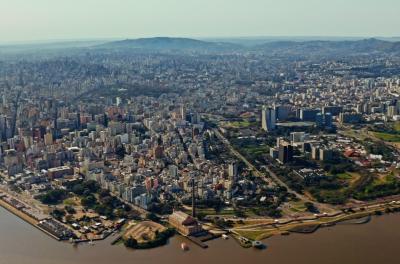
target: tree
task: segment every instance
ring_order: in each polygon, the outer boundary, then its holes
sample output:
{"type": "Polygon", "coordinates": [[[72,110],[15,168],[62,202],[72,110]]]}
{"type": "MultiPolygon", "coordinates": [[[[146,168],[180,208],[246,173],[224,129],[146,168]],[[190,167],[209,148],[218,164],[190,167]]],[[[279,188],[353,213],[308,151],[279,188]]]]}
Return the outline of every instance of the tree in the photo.
{"type": "Polygon", "coordinates": [[[64,215],[65,217],[65,212],[62,210],[58,209],[54,209],[51,214],[54,215],[52,216],[58,220],[61,220],[64,215]]]}
{"type": "Polygon", "coordinates": [[[39,197],[40,201],[45,204],[57,204],[59,203],[66,198],[67,194],[64,190],[56,189],[55,190],[51,190],[49,191],[45,194],[39,197]]]}
{"type": "Polygon", "coordinates": [[[76,210],[71,206],[67,206],[69,205],[65,206],[65,211],[66,209],[67,213],[72,214],[76,213],[76,210]]]}
{"type": "Polygon", "coordinates": [[[77,184],[72,187],[72,192],[78,195],[82,195],[84,191],[84,188],[82,184],[77,184]]]}
{"type": "Polygon", "coordinates": [[[313,203],[309,202],[305,202],[304,205],[309,212],[316,213],[318,212],[318,210],[313,203]]]}
{"type": "Polygon", "coordinates": [[[86,207],[91,207],[96,204],[96,199],[93,195],[89,195],[81,199],[81,204],[86,207]]]}
{"type": "Polygon", "coordinates": [[[130,237],[124,241],[124,244],[126,247],[135,248],[138,244],[137,240],[131,237],[130,237]]]}
{"type": "Polygon", "coordinates": [[[153,213],[148,213],[150,214],[147,214],[146,218],[147,218],[152,221],[156,222],[159,221],[159,217],[157,215],[153,213]]]}
{"type": "Polygon", "coordinates": [[[99,197],[102,198],[109,196],[110,196],[110,195],[109,191],[105,189],[101,189],[99,192],[99,197]]]}

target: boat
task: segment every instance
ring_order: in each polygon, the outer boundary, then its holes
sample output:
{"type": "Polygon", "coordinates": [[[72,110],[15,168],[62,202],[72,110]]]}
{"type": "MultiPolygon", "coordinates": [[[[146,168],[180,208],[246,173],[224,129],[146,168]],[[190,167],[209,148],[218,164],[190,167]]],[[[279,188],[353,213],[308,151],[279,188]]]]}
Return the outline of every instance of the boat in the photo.
{"type": "Polygon", "coordinates": [[[95,245],[92,239],[91,241],[90,239],[89,244],[89,245],[94,246],[95,245]]]}
{"type": "Polygon", "coordinates": [[[187,244],[183,242],[182,244],[181,242],[181,248],[184,252],[185,251],[189,250],[189,248],[187,244]]]}
{"type": "Polygon", "coordinates": [[[226,240],[229,238],[228,235],[224,234],[222,234],[222,238],[226,240]]]}
{"type": "Polygon", "coordinates": [[[264,244],[260,241],[253,241],[252,244],[253,247],[256,248],[260,249],[264,248],[264,244]]]}

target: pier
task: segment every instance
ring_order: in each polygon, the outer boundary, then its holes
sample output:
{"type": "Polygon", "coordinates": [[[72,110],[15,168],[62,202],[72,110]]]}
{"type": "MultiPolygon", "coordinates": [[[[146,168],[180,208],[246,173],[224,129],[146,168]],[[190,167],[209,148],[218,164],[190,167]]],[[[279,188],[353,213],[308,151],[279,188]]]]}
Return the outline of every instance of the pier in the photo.
{"type": "Polygon", "coordinates": [[[204,249],[208,248],[208,245],[203,242],[200,238],[192,236],[186,236],[186,238],[190,240],[190,241],[204,249]]]}

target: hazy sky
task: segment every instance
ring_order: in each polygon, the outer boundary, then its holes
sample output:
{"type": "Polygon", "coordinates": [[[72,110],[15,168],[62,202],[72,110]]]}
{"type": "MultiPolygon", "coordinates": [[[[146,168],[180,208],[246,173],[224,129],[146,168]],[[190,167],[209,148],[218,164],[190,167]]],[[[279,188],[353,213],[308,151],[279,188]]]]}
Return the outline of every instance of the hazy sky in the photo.
{"type": "Polygon", "coordinates": [[[400,36],[400,0],[0,0],[0,42],[67,39],[116,38],[130,38],[154,36],[214,37],[247,36],[400,36]]]}

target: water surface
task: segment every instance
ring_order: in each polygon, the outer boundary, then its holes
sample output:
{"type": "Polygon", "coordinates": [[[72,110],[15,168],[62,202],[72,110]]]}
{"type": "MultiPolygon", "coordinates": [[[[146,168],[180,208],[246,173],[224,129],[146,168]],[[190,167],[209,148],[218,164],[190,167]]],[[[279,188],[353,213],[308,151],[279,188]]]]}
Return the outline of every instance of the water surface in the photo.
{"type": "Polygon", "coordinates": [[[190,251],[184,253],[180,249],[180,243],[187,240],[178,236],[173,237],[167,246],[149,250],[135,250],[127,249],[122,246],[110,246],[110,239],[98,242],[94,246],[82,245],[75,247],[68,243],[58,242],[54,240],[10,213],[4,209],[0,207],[0,264],[100,264],[127,263],[154,264],[158,263],[169,264],[185,263],[196,264],[216,263],[243,264],[256,264],[260,263],[287,264],[293,263],[300,264],[339,264],[373,264],[380,263],[391,264],[400,263],[400,214],[389,215],[378,217],[374,217],[370,223],[362,225],[343,225],[321,229],[315,233],[306,235],[296,234],[288,236],[278,236],[265,240],[268,247],[266,250],[246,249],[241,248],[233,239],[225,240],[220,239],[208,242],[209,249],[202,249],[190,243],[190,251]]]}

